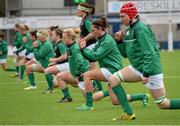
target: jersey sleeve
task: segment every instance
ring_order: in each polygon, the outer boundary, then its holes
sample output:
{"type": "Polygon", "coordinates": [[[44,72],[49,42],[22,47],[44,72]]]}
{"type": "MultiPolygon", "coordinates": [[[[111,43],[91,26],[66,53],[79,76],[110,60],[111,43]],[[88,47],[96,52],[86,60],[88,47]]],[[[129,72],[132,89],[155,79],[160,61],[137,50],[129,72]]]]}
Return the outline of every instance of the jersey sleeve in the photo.
{"type": "Polygon", "coordinates": [[[107,39],[106,40],[100,43],[101,44],[97,46],[97,44],[92,50],[86,49],[88,48],[83,49],[83,51],[82,51],[84,56],[89,60],[92,61],[97,61],[103,59],[113,48],[111,46],[111,40],[107,39]]]}
{"type": "Polygon", "coordinates": [[[48,44],[44,45],[42,48],[38,49],[36,47],[33,51],[34,54],[37,60],[38,60],[45,57],[49,52],[50,50],[50,48],[48,44]]]}
{"type": "Polygon", "coordinates": [[[92,30],[91,25],[92,27],[92,22],[90,20],[86,20],[85,23],[86,28],[88,31],[89,32],[93,31],[92,30]]]}
{"type": "Polygon", "coordinates": [[[58,45],[58,50],[59,50],[61,54],[67,54],[67,49],[65,44],[63,43],[62,43],[58,45]]]}

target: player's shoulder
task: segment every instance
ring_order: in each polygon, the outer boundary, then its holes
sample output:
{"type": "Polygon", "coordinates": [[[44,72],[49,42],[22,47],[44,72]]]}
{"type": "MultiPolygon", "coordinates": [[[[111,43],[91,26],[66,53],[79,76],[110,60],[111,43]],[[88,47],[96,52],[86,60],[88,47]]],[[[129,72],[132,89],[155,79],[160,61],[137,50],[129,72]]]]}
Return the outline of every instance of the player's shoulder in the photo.
{"type": "Polygon", "coordinates": [[[145,23],[144,23],[140,21],[138,21],[134,26],[134,30],[137,32],[145,31],[148,32],[149,30],[148,24],[147,26],[145,23]]]}

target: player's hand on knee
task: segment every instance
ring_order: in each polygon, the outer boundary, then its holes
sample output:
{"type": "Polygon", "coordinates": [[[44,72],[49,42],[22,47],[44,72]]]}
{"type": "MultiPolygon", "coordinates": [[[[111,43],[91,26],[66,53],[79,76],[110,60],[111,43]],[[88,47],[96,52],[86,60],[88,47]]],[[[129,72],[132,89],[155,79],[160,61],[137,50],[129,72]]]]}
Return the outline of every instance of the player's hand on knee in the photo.
{"type": "Polygon", "coordinates": [[[149,79],[150,78],[144,77],[142,77],[142,80],[143,84],[147,84],[149,79]]]}

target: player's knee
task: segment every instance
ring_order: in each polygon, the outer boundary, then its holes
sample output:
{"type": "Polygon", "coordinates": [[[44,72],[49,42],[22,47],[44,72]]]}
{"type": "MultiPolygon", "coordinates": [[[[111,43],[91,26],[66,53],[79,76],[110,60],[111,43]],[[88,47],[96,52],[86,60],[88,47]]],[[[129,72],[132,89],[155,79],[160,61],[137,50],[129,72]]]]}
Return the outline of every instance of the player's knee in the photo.
{"type": "Polygon", "coordinates": [[[159,109],[166,109],[166,106],[163,104],[158,104],[159,109]]]}
{"type": "Polygon", "coordinates": [[[112,101],[111,101],[113,105],[120,105],[120,103],[116,100],[112,99],[112,101]]]}
{"type": "Polygon", "coordinates": [[[87,72],[86,71],[83,75],[83,79],[85,80],[90,79],[90,74],[87,72]]]}
{"type": "Polygon", "coordinates": [[[38,72],[38,64],[32,64],[31,67],[32,71],[36,72],[37,70],[38,72]]]}
{"type": "Polygon", "coordinates": [[[31,66],[27,66],[26,68],[26,72],[29,73],[33,72],[32,71],[32,67],[31,66]]]}
{"type": "Polygon", "coordinates": [[[114,87],[115,86],[120,83],[122,82],[116,77],[117,76],[112,75],[109,80],[110,86],[114,87]]]}
{"type": "Polygon", "coordinates": [[[161,109],[168,109],[169,107],[168,103],[168,99],[164,96],[161,97],[157,99],[156,98],[154,102],[158,105],[158,107],[161,109]]]}
{"type": "Polygon", "coordinates": [[[28,67],[30,65],[28,61],[26,64],[25,62],[25,66],[28,67]]]}
{"type": "Polygon", "coordinates": [[[60,84],[61,80],[62,81],[67,77],[63,75],[64,74],[58,73],[56,76],[57,83],[60,84]]]}
{"type": "Polygon", "coordinates": [[[48,74],[49,72],[48,68],[47,67],[44,71],[45,74],[48,74]]]}
{"type": "Polygon", "coordinates": [[[27,68],[28,67],[28,63],[25,63],[25,67],[27,68]]]}
{"type": "Polygon", "coordinates": [[[124,78],[121,72],[122,71],[117,71],[119,72],[115,72],[110,78],[110,84],[112,87],[117,85],[120,84],[122,84],[120,83],[124,81],[124,78]]]}
{"type": "Polygon", "coordinates": [[[61,78],[61,73],[58,73],[56,76],[56,78],[57,80],[61,78]]]}

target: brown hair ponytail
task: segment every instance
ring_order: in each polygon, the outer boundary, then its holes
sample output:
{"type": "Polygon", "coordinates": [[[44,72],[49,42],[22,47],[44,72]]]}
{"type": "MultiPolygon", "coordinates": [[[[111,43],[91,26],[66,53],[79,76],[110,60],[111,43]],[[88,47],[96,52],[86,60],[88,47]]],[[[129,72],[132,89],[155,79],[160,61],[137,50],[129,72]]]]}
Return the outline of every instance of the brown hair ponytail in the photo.
{"type": "Polygon", "coordinates": [[[104,31],[107,27],[109,27],[108,23],[107,22],[107,18],[108,17],[104,16],[98,19],[92,23],[93,25],[97,26],[97,28],[101,27],[104,31]]]}
{"type": "Polygon", "coordinates": [[[57,35],[61,38],[62,38],[63,31],[61,29],[57,28],[53,30],[56,34],[57,35]]]}

